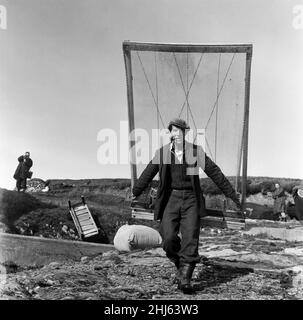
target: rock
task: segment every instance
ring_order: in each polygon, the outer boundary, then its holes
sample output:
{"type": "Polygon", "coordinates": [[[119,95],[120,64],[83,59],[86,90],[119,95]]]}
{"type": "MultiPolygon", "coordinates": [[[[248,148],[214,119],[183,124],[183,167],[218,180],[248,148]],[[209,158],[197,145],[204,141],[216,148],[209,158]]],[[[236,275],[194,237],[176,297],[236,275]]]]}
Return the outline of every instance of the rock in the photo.
{"type": "Polygon", "coordinates": [[[95,296],[96,295],[91,293],[85,292],[80,292],[79,294],[78,292],[78,295],[77,299],[84,300],[95,300],[98,298],[95,296]]]}
{"type": "Polygon", "coordinates": [[[106,251],[108,252],[104,252],[102,255],[102,258],[110,259],[114,256],[117,256],[118,255],[116,251],[106,251]]]}
{"type": "Polygon", "coordinates": [[[114,264],[114,262],[110,260],[108,260],[103,263],[103,268],[105,268],[112,267],[114,264]]]}
{"type": "Polygon", "coordinates": [[[95,267],[94,265],[94,270],[99,271],[97,270],[102,270],[103,268],[103,266],[101,265],[96,265],[95,267]]]}
{"type": "Polygon", "coordinates": [[[59,268],[60,267],[60,263],[58,262],[53,262],[49,263],[49,266],[53,268],[59,268]]]}
{"type": "Polygon", "coordinates": [[[4,224],[5,223],[0,222],[0,232],[1,232],[5,233],[9,231],[8,227],[4,224]]]}
{"type": "Polygon", "coordinates": [[[63,225],[62,229],[61,227],[62,232],[67,233],[68,233],[68,226],[64,225],[63,225]]]}
{"type": "Polygon", "coordinates": [[[48,192],[49,191],[49,187],[47,185],[45,188],[40,191],[44,192],[48,192]]]}
{"type": "Polygon", "coordinates": [[[34,288],[34,292],[37,292],[40,288],[40,286],[38,286],[34,288]]]}
{"type": "Polygon", "coordinates": [[[52,279],[48,279],[47,278],[46,283],[51,286],[55,284],[55,281],[51,280],[52,279]]]}
{"type": "Polygon", "coordinates": [[[82,257],[81,258],[81,263],[88,263],[89,261],[89,257],[88,256],[84,256],[82,257]]]}
{"type": "Polygon", "coordinates": [[[61,300],[74,300],[76,299],[72,296],[66,296],[60,299],[61,300]]]}

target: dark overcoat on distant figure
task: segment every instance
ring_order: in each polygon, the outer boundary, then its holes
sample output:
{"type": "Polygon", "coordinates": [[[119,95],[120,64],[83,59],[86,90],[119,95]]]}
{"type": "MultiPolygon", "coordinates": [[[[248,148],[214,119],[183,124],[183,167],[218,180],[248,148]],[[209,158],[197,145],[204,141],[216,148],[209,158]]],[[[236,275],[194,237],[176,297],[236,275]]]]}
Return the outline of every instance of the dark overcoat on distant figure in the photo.
{"type": "Polygon", "coordinates": [[[28,178],[28,173],[33,164],[33,163],[32,159],[28,158],[25,158],[23,155],[18,158],[19,163],[17,167],[15,172],[14,177],[16,180],[20,179],[24,179],[28,178]]]}
{"type": "Polygon", "coordinates": [[[296,218],[303,221],[303,185],[298,185],[293,188],[293,195],[295,206],[295,210],[296,218]]]}
{"type": "Polygon", "coordinates": [[[279,188],[275,190],[272,194],[274,201],[274,206],[273,210],[274,214],[281,213],[281,212],[285,212],[285,208],[286,196],[285,191],[283,187],[279,187],[279,188]]]}

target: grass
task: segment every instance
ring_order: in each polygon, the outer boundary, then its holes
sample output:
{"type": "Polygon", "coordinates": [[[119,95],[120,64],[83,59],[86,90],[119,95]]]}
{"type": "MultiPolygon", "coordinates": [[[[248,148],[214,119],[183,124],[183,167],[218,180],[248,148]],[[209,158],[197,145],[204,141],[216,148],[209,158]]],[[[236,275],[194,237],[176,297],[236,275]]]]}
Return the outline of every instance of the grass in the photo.
{"type": "MultiPolygon", "coordinates": [[[[47,237],[69,239],[75,239],[77,233],[69,214],[68,199],[74,204],[81,201],[81,194],[85,197],[87,203],[92,213],[96,215],[102,226],[105,230],[110,242],[112,242],[116,232],[121,225],[126,223],[133,224],[144,224],[158,229],[158,222],[137,220],[131,218],[130,202],[125,199],[130,190],[130,179],[88,179],[76,180],[68,179],[62,180],[56,179],[48,181],[50,191],[46,193],[40,192],[30,194],[0,189],[0,222],[8,226],[9,232],[40,236],[42,235],[47,237]],[[64,225],[67,227],[67,231],[61,230],[64,225]]],[[[302,181],[298,179],[293,179],[262,177],[249,177],[248,182],[248,194],[267,194],[277,181],[288,190],[291,190],[293,186],[298,184],[302,181]]],[[[201,185],[205,195],[207,195],[211,202],[221,202],[221,192],[209,178],[201,179],[201,185]]],[[[252,218],[261,218],[270,219],[272,216],[272,209],[262,204],[249,204],[249,206],[254,209],[252,218]]],[[[229,177],[231,184],[235,182],[234,177],[229,177]]],[[[158,184],[154,180],[153,185],[158,184]]]]}
{"type": "Polygon", "coordinates": [[[6,225],[10,230],[14,230],[14,222],[22,216],[37,209],[45,209],[54,208],[54,205],[50,203],[44,203],[35,197],[29,194],[25,193],[20,193],[3,189],[0,189],[0,204],[1,202],[0,211],[0,221],[6,225]]]}

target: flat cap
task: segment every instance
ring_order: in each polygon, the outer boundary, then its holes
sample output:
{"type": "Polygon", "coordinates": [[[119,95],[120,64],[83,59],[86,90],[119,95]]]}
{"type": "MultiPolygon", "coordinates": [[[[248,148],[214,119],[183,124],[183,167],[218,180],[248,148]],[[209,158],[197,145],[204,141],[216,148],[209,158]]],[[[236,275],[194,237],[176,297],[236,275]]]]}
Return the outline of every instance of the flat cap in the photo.
{"type": "Polygon", "coordinates": [[[171,128],[173,125],[177,127],[185,130],[186,129],[190,129],[190,128],[186,122],[185,120],[179,118],[175,118],[171,120],[168,125],[168,129],[171,130],[171,128]]]}

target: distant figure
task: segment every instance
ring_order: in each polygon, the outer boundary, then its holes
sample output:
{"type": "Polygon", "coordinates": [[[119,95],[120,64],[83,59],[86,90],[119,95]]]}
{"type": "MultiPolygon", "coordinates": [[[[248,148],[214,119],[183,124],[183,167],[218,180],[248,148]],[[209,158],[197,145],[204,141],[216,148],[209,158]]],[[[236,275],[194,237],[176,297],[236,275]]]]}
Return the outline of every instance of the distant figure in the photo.
{"type": "Polygon", "coordinates": [[[303,220],[303,184],[300,185],[296,186],[294,186],[292,194],[293,194],[295,210],[295,218],[300,221],[303,220]]]}
{"type": "Polygon", "coordinates": [[[14,177],[16,180],[16,187],[18,192],[24,192],[26,189],[27,182],[27,178],[31,178],[31,174],[30,169],[32,167],[33,163],[32,159],[30,157],[30,152],[25,152],[25,154],[20,156],[18,159],[19,163],[15,172],[14,177]]]}
{"type": "Polygon", "coordinates": [[[274,210],[273,208],[274,214],[274,218],[276,218],[278,220],[286,221],[285,207],[286,197],[285,191],[283,187],[281,187],[279,183],[276,183],[275,186],[275,190],[272,194],[274,201],[274,210]]]}

